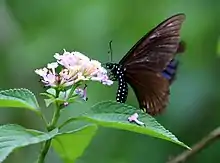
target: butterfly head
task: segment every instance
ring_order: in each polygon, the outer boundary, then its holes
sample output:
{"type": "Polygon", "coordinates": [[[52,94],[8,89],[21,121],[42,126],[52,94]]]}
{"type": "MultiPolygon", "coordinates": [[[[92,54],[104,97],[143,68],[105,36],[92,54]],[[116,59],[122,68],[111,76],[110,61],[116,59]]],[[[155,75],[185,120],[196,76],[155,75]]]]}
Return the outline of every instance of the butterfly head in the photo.
{"type": "Polygon", "coordinates": [[[112,70],[113,69],[117,66],[116,65],[115,63],[106,63],[105,65],[106,69],[112,70]]]}
{"type": "Polygon", "coordinates": [[[114,81],[118,79],[120,75],[123,75],[123,73],[122,69],[120,65],[116,63],[107,63],[105,64],[106,70],[107,68],[110,72],[109,77],[110,75],[111,80],[115,80],[114,81]]]}

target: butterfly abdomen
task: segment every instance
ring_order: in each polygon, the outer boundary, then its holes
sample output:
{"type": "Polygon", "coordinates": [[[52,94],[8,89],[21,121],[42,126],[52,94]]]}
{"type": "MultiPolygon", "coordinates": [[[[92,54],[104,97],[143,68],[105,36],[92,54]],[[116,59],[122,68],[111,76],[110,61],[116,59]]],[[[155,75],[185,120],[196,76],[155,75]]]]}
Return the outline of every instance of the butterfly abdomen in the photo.
{"type": "Polygon", "coordinates": [[[118,88],[117,92],[116,101],[121,103],[125,103],[127,98],[128,92],[128,87],[126,82],[124,78],[118,78],[118,88]]]}
{"type": "Polygon", "coordinates": [[[116,69],[116,74],[118,81],[118,88],[117,92],[116,101],[121,103],[125,103],[127,98],[128,92],[128,87],[127,83],[125,79],[124,72],[120,66],[117,66],[116,69]]]}

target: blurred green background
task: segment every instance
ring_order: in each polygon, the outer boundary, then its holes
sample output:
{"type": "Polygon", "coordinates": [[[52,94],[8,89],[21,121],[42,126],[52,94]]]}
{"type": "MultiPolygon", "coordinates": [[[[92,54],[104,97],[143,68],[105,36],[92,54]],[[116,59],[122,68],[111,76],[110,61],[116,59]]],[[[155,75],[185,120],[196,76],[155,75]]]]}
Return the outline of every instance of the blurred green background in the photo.
{"type": "MultiPolygon", "coordinates": [[[[177,136],[183,142],[191,146],[220,124],[220,91],[219,87],[220,77],[220,62],[216,54],[216,48],[220,30],[220,0],[182,0],[176,1],[170,0],[58,0],[0,0],[0,74],[0,89],[25,87],[38,94],[44,91],[42,85],[38,82],[39,78],[33,70],[55,60],[53,56],[55,52],[61,52],[64,48],[69,51],[79,51],[93,58],[104,62],[108,62],[108,42],[113,39],[113,61],[118,62],[125,53],[132,47],[134,43],[148,31],[162,21],[172,15],[182,12],[187,15],[180,34],[187,44],[187,50],[181,57],[181,61],[178,78],[171,88],[170,104],[165,113],[157,117],[158,121],[177,136]]],[[[100,128],[97,134],[82,157],[78,159],[77,163],[164,163],[168,158],[176,155],[185,149],[169,142],[129,132],[110,129],[100,128]]],[[[103,86],[97,83],[90,83],[88,90],[88,103],[74,105],[65,110],[62,116],[62,120],[84,111],[97,102],[110,99],[114,100],[117,87],[117,83],[112,87],[103,86]]],[[[40,119],[32,112],[21,109],[6,109],[0,109],[0,124],[17,123],[28,128],[43,129],[43,125],[40,119]]],[[[186,162],[193,163],[216,163],[220,161],[220,140],[186,162]]],[[[10,163],[16,162],[31,163],[36,160],[40,145],[35,145],[14,152],[5,162],[10,163]]],[[[47,157],[47,162],[58,163],[62,162],[52,150],[47,157]]],[[[138,106],[132,90],[130,90],[127,104],[138,106]]],[[[50,110],[44,109],[49,118],[50,110]]],[[[39,100],[44,107],[42,98],[38,96],[39,100]]]]}

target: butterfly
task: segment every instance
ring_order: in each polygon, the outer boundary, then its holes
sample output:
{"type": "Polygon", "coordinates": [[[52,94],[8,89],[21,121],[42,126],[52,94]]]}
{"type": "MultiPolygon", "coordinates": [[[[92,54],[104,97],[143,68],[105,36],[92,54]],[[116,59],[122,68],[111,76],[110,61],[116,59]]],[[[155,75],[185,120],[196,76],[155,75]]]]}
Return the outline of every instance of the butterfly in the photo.
{"type": "Polygon", "coordinates": [[[181,13],[182,14],[177,14],[169,18],[162,22],[157,26],[141,38],[127,53],[118,63],[106,63],[106,67],[110,72],[111,79],[118,82],[118,88],[117,92],[116,101],[120,103],[125,103],[127,98],[128,92],[128,84],[131,86],[136,96],[139,103],[139,107],[145,112],[151,115],[156,115],[162,112],[166,107],[169,101],[170,88],[169,88],[175,78],[179,60],[175,59],[177,53],[183,52],[184,43],[180,41],[180,30],[183,23],[185,19],[185,15],[181,13]]]}

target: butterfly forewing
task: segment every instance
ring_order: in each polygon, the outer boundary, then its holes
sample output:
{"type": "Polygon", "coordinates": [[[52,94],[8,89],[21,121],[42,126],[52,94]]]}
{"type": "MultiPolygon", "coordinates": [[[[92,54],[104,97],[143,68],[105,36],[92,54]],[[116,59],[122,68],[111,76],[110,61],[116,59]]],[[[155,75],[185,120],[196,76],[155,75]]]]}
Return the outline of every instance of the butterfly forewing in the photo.
{"type": "Polygon", "coordinates": [[[155,28],[148,33],[137,42],[131,49],[122,59],[119,63],[120,64],[124,66],[125,68],[130,67],[134,67],[138,64],[142,64],[143,66],[149,70],[152,70],[158,72],[163,70],[171,60],[174,56],[177,49],[180,41],[180,37],[179,35],[181,26],[185,18],[185,14],[178,14],[166,20],[161,23],[155,28]]]}

